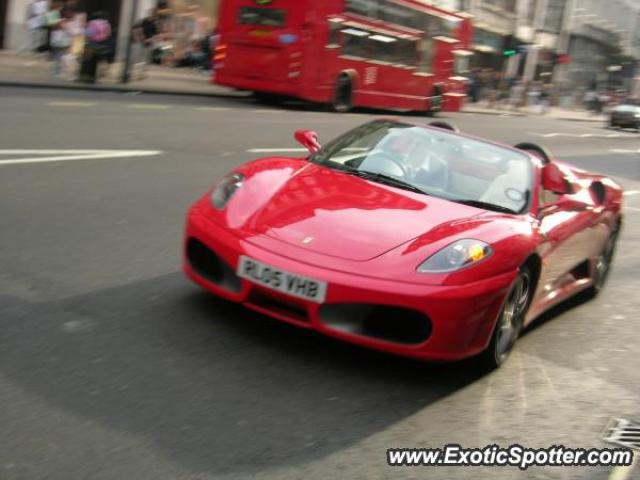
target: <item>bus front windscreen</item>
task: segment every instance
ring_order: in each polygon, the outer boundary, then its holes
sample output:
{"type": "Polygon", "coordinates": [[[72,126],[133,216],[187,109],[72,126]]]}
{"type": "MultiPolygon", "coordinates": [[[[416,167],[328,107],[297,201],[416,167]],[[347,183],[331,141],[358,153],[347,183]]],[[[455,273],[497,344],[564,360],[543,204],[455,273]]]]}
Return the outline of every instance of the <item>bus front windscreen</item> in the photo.
{"type": "Polygon", "coordinates": [[[285,26],[286,18],[286,11],[282,9],[255,7],[241,7],[239,10],[238,20],[240,24],[258,26],[281,27],[285,26]]]}

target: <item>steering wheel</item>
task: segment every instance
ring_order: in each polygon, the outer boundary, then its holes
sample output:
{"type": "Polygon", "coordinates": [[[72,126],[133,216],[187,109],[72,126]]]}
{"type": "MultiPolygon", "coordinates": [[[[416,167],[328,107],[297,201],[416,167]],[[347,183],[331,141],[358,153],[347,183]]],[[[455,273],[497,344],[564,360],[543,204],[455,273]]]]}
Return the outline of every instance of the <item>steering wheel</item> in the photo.
{"type": "Polygon", "coordinates": [[[408,178],[409,172],[407,166],[387,153],[381,150],[372,152],[360,165],[360,168],[364,167],[365,170],[369,170],[378,173],[383,173],[402,178],[408,178]],[[398,169],[400,173],[399,175],[383,168],[376,166],[385,163],[391,164],[398,169]],[[373,169],[370,165],[373,165],[373,169]]]}

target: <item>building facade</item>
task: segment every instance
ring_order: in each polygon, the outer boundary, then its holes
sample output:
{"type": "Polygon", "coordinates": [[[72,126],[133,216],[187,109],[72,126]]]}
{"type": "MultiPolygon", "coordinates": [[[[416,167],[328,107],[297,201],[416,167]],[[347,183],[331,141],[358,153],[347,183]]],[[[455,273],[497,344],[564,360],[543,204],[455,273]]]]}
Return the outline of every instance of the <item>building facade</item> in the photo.
{"type": "MultiPolygon", "coordinates": [[[[123,58],[132,18],[132,9],[135,8],[134,21],[138,21],[147,16],[150,10],[159,6],[166,7],[175,21],[171,21],[171,27],[179,28],[181,16],[191,13],[195,9],[202,15],[208,18],[210,25],[215,26],[219,0],[75,0],[78,10],[88,14],[98,11],[103,11],[108,13],[117,41],[117,59],[123,58]]],[[[26,25],[27,10],[31,0],[0,0],[0,48],[16,51],[28,50],[30,46],[30,35],[26,25]]]]}

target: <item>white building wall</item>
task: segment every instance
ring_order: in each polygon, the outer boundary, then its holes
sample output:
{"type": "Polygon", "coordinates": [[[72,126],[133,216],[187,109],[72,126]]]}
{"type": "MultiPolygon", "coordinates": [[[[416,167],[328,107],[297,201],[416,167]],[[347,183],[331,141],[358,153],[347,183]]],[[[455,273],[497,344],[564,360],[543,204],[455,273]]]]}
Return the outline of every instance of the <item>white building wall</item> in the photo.
{"type": "Polygon", "coordinates": [[[16,51],[29,48],[29,33],[25,25],[27,13],[27,6],[30,0],[8,0],[8,6],[5,29],[4,48],[8,50],[14,50],[16,51]]]}

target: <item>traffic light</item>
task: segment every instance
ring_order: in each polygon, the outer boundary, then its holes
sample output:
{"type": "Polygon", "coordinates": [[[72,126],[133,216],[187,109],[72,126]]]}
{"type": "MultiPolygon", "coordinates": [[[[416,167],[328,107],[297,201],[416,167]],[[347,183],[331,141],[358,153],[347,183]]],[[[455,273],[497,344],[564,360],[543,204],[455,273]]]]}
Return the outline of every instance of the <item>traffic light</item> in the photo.
{"type": "Polygon", "coordinates": [[[508,35],[504,37],[503,44],[503,57],[509,57],[518,54],[518,49],[519,43],[514,35],[508,35]]]}

